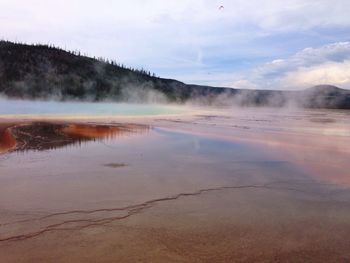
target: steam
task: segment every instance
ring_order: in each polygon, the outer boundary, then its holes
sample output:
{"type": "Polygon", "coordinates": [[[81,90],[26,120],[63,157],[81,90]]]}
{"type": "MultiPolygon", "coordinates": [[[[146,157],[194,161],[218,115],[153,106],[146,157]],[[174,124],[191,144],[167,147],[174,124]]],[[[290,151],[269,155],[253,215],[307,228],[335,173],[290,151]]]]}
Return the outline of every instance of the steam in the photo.
{"type": "Polygon", "coordinates": [[[186,104],[191,105],[209,105],[223,107],[264,107],[287,108],[331,108],[350,109],[350,91],[340,89],[336,87],[328,85],[315,86],[315,87],[300,91],[256,90],[232,90],[228,89],[221,93],[216,95],[203,96],[199,96],[188,101],[186,104]]]}
{"type": "MultiPolygon", "coordinates": [[[[46,58],[42,58],[33,68],[26,72],[20,72],[20,76],[19,80],[14,80],[7,83],[6,86],[0,84],[0,95],[4,98],[12,98],[28,100],[67,101],[85,101],[92,102],[96,101],[105,102],[119,102],[142,103],[170,103],[166,95],[156,89],[153,81],[145,81],[137,75],[123,68],[117,70],[126,71],[122,73],[126,76],[119,77],[115,74],[111,73],[113,65],[98,61],[93,62],[91,68],[91,76],[85,76],[81,74],[73,72],[66,72],[64,73],[58,72],[56,67],[46,58]]],[[[0,71],[0,79],[1,73],[5,71],[0,71]]]]}
{"type": "Polygon", "coordinates": [[[169,101],[164,94],[158,91],[157,91],[151,87],[150,88],[144,87],[137,87],[131,86],[129,85],[122,89],[121,96],[121,101],[127,102],[130,103],[137,103],[158,104],[167,104],[170,102],[169,101]]]}

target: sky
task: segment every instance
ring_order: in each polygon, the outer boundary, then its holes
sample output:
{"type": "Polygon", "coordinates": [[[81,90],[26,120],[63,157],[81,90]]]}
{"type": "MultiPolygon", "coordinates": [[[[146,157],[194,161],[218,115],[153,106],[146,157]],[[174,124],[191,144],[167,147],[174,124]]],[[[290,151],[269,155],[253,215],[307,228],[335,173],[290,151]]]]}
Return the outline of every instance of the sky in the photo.
{"type": "Polygon", "coordinates": [[[301,89],[320,84],[330,84],[350,90],[350,0],[344,0],[202,0],[126,0],[101,0],[97,1],[85,0],[56,1],[46,0],[0,0],[0,39],[30,43],[49,43],[70,50],[78,50],[91,56],[102,57],[116,60],[128,66],[147,69],[162,77],[177,79],[186,83],[253,89],[301,89]]]}

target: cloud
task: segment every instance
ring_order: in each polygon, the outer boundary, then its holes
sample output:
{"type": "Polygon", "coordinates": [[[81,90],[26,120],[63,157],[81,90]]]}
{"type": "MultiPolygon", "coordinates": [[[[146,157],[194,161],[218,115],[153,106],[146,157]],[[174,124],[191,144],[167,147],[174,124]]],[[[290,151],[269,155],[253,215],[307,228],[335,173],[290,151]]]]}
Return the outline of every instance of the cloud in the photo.
{"type": "Polygon", "coordinates": [[[292,56],[286,59],[276,59],[271,62],[267,63],[257,70],[262,75],[268,76],[269,75],[279,74],[279,75],[301,67],[307,67],[324,63],[329,62],[342,62],[350,58],[350,42],[341,42],[337,43],[334,43],[317,48],[306,48],[292,56]]]}
{"type": "Polygon", "coordinates": [[[247,86],[269,89],[299,89],[321,84],[328,84],[337,85],[346,88],[350,88],[350,42],[338,42],[316,48],[306,48],[289,57],[276,59],[250,70],[245,73],[245,78],[232,82],[231,86],[236,87],[242,87],[247,86]]]}
{"type": "MultiPolygon", "coordinates": [[[[259,0],[188,0],[174,1],[152,0],[103,0],[97,1],[87,0],[58,1],[54,0],[0,0],[0,27],[1,37],[11,40],[51,43],[74,50],[78,49],[91,55],[111,58],[131,66],[147,68],[162,76],[174,78],[179,76],[181,80],[193,83],[224,85],[235,82],[246,86],[248,80],[242,82],[239,75],[244,75],[244,71],[249,71],[257,78],[268,79],[268,83],[276,78],[275,74],[286,74],[294,69],[322,64],[328,61],[343,62],[336,60],[343,57],[339,46],[336,54],[324,52],[317,53],[319,49],[302,50],[308,46],[314,47],[334,42],[349,41],[350,29],[350,2],[346,0],[271,0],[263,2],[259,0]],[[281,58],[290,56],[298,50],[302,51],[293,58],[292,64],[299,66],[289,67],[290,57],[286,63],[281,58]],[[257,65],[270,60],[272,65],[264,65],[259,72],[252,71],[257,65]],[[218,77],[208,78],[208,71],[212,76],[218,72],[218,77]],[[235,77],[227,78],[227,74],[234,72],[235,77]],[[222,10],[217,9],[222,4],[226,8],[222,10]]],[[[248,79],[251,84],[259,80],[248,79]]]]}
{"type": "Polygon", "coordinates": [[[259,87],[257,85],[250,81],[248,80],[243,79],[235,81],[230,85],[228,86],[232,86],[236,88],[243,89],[259,89],[259,87]]]}
{"type": "Polygon", "coordinates": [[[298,88],[304,88],[319,84],[329,84],[339,86],[343,88],[350,88],[350,60],[347,60],[343,62],[330,62],[324,63],[320,65],[304,68],[300,68],[293,72],[289,72],[284,78],[282,78],[281,82],[288,83],[287,86],[298,88]]]}

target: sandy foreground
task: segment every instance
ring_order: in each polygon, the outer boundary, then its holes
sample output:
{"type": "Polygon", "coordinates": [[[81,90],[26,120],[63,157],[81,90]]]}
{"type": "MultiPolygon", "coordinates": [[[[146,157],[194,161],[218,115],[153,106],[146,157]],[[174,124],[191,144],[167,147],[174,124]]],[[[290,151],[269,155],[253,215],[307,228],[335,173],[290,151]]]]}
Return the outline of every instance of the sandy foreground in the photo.
{"type": "Polygon", "coordinates": [[[266,109],[209,113],[205,112],[189,115],[123,118],[56,119],[52,118],[0,119],[0,262],[348,262],[350,258],[350,173],[350,117],[347,111],[299,111],[277,112],[266,109]]]}

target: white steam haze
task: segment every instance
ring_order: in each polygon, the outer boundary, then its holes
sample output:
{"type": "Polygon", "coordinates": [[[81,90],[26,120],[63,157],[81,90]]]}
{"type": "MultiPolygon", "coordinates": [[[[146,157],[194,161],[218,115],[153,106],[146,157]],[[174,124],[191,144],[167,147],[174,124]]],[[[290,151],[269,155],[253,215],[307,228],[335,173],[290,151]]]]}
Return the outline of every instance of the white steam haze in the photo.
{"type": "Polygon", "coordinates": [[[349,68],[350,40],[350,0],[271,0],[267,1],[253,0],[188,0],[172,1],[150,0],[117,1],[105,0],[98,1],[84,0],[61,1],[45,0],[0,0],[0,27],[1,37],[8,40],[32,43],[50,43],[72,50],[79,50],[92,56],[114,59],[129,66],[144,68],[160,76],[173,78],[190,83],[241,88],[272,89],[300,89],[319,84],[332,84],[344,88],[350,88],[349,68]]]}

